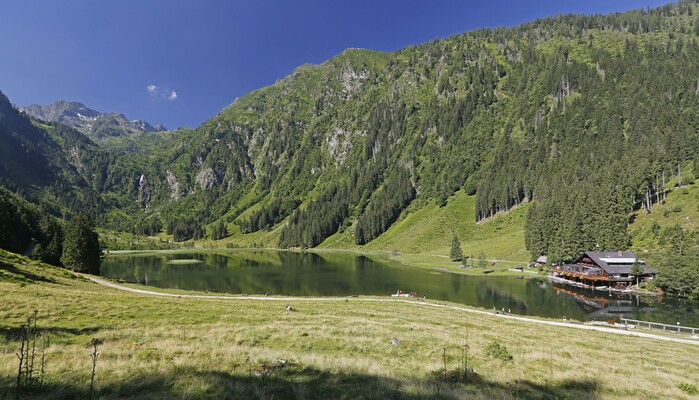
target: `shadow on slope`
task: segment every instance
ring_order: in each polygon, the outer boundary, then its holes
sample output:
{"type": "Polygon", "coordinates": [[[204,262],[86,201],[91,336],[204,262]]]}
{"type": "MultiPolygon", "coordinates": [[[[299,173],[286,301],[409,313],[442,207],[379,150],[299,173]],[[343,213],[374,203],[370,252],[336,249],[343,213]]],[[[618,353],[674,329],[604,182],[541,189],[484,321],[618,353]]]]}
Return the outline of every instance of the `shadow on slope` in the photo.
{"type": "MultiPolygon", "coordinates": [[[[172,367],[168,370],[154,371],[147,374],[133,375],[123,382],[101,382],[103,371],[98,367],[95,398],[104,399],[260,399],[444,399],[483,398],[516,399],[520,398],[541,399],[573,398],[578,399],[598,399],[598,384],[591,380],[569,380],[547,384],[540,384],[528,381],[501,383],[482,379],[475,383],[466,384],[442,382],[439,388],[435,380],[429,377],[404,380],[358,373],[332,373],[309,367],[291,366],[266,377],[254,377],[249,371],[238,371],[234,373],[218,370],[201,370],[188,367],[172,367]]],[[[58,382],[50,376],[48,385],[23,389],[21,399],[62,399],[89,398],[89,364],[84,374],[64,382],[58,382]]],[[[14,380],[3,376],[0,380],[0,399],[14,394],[14,380]]]]}
{"type": "MultiPolygon", "coordinates": [[[[50,334],[54,338],[58,338],[71,336],[92,335],[101,329],[97,327],[74,328],[44,327],[38,326],[40,327],[32,328],[32,332],[40,336],[47,334],[50,334]]],[[[6,327],[0,326],[0,337],[2,337],[8,342],[19,342],[22,334],[22,330],[19,326],[15,327],[6,327]]]]}
{"type": "Polygon", "coordinates": [[[12,264],[0,260],[0,272],[5,271],[11,274],[8,280],[16,280],[18,279],[13,279],[12,275],[17,276],[21,276],[20,281],[33,282],[40,282],[57,283],[55,280],[23,270],[18,268],[12,264]]]}

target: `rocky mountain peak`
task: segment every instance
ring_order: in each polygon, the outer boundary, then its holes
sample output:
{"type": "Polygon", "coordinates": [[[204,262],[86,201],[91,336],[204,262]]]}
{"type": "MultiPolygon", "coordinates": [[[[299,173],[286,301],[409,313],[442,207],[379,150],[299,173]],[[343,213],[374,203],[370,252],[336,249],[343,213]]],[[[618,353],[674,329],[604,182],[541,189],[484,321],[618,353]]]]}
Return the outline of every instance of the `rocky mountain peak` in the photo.
{"type": "Polygon", "coordinates": [[[23,112],[34,118],[49,122],[58,122],[72,127],[85,134],[99,137],[110,136],[118,136],[146,132],[158,132],[168,130],[161,124],[154,126],[144,120],[130,120],[121,113],[106,113],[94,110],[79,102],[59,100],[45,106],[34,104],[24,107],[17,107],[23,112]]]}

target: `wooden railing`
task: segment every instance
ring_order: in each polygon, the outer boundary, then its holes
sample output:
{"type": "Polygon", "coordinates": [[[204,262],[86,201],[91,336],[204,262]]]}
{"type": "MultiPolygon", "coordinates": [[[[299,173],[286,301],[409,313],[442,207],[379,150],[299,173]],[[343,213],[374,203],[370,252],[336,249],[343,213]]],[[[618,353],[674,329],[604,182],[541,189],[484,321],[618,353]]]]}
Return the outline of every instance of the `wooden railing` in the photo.
{"type": "Polygon", "coordinates": [[[575,272],[562,269],[558,268],[553,268],[552,271],[555,272],[569,276],[591,280],[603,280],[605,281],[610,280],[608,277],[599,275],[590,275],[583,273],[575,272]]]}
{"type": "Polygon", "coordinates": [[[690,327],[678,325],[665,324],[645,321],[623,318],[618,319],[623,323],[629,325],[634,325],[640,327],[646,327],[650,329],[660,329],[668,331],[677,332],[684,332],[694,334],[699,332],[699,328],[690,327]]]}

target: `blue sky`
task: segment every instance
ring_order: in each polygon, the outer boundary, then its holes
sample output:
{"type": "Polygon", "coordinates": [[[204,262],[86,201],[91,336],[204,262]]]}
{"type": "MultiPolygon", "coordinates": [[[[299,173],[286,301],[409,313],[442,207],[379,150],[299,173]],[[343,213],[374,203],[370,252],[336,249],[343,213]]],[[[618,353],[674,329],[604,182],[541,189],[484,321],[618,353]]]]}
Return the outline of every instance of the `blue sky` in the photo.
{"type": "Polygon", "coordinates": [[[668,1],[636,0],[453,1],[373,0],[344,1],[276,0],[225,1],[201,0],[180,1],[130,0],[108,1],[84,0],[9,0],[0,2],[0,89],[17,105],[48,104],[57,99],[80,101],[97,110],[120,112],[132,119],[144,119],[154,124],[163,123],[169,128],[184,126],[196,127],[239,96],[282,78],[304,63],[319,63],[349,47],[390,51],[481,27],[511,26],[537,18],[564,13],[604,13],[663,5],[668,1]]]}

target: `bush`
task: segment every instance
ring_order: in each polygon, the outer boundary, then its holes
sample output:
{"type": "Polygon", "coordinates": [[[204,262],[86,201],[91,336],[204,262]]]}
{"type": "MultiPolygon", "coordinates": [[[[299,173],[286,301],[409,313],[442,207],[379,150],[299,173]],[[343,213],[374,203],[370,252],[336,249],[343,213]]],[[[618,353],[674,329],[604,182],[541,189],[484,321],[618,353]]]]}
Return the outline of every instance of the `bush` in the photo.
{"type": "Polygon", "coordinates": [[[649,291],[655,292],[657,288],[656,282],[653,280],[649,280],[651,281],[647,281],[641,284],[641,287],[649,291]]]}
{"type": "Polygon", "coordinates": [[[699,394],[699,391],[696,386],[693,385],[688,383],[681,383],[677,385],[678,388],[682,390],[688,394],[693,395],[699,394]]]}
{"type": "Polygon", "coordinates": [[[513,356],[509,352],[505,346],[494,340],[491,344],[486,347],[485,352],[487,356],[494,359],[498,359],[504,361],[509,361],[513,359],[513,356]]]}

